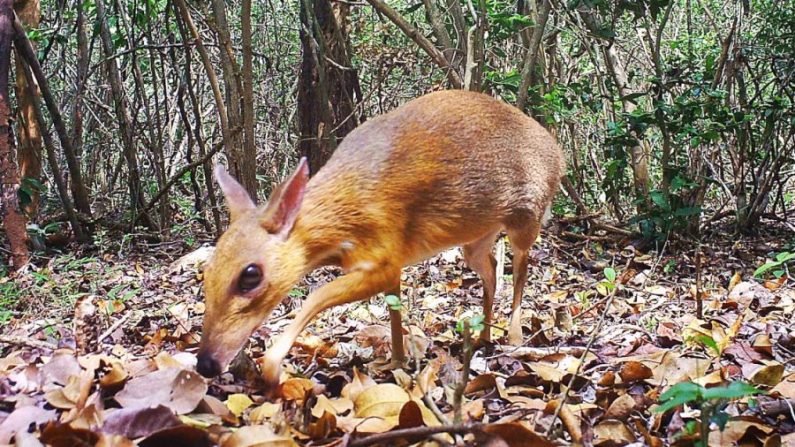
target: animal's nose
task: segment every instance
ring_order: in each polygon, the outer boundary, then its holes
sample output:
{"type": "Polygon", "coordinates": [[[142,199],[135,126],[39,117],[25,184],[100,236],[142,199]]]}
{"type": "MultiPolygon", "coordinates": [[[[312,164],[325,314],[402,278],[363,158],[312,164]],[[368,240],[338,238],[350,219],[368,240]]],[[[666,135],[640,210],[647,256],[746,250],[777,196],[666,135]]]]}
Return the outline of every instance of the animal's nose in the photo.
{"type": "Polygon", "coordinates": [[[219,363],[210,355],[205,355],[199,354],[197,361],[197,365],[196,369],[201,375],[207,378],[213,378],[221,373],[221,367],[219,363]]]}

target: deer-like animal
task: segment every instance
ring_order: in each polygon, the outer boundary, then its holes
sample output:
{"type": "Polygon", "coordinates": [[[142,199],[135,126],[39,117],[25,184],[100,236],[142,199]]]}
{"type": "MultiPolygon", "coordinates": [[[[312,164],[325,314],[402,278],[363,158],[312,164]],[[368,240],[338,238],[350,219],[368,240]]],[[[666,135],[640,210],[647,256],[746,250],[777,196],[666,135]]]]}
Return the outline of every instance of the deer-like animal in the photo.
{"type": "MultiPolygon", "coordinates": [[[[565,168],[563,154],[551,135],[539,124],[515,108],[487,95],[465,91],[440,91],[423,96],[362,124],[344,139],[328,162],[310,180],[306,160],[302,159],[296,171],[274,191],[266,206],[257,207],[243,188],[219,166],[215,173],[230,210],[230,226],[221,237],[204,273],[206,305],[197,369],[206,378],[220,373],[299,280],[314,269],[324,265],[340,265],[346,274],[310,293],[291,325],[272,344],[260,364],[266,385],[278,385],[281,364],[297,337],[319,312],[334,306],[366,299],[382,292],[399,295],[401,268],[455,246],[462,246],[465,262],[483,279],[485,323],[491,323],[496,283],[496,261],[491,252],[498,232],[507,231],[513,252],[513,301],[508,336],[510,344],[521,344],[520,305],[528,273],[528,252],[538,235],[545,213],[557,190],[565,168]]],[[[393,360],[404,360],[399,311],[391,310],[393,360]]],[[[483,330],[482,335],[488,341],[490,330],[483,330]]]]}

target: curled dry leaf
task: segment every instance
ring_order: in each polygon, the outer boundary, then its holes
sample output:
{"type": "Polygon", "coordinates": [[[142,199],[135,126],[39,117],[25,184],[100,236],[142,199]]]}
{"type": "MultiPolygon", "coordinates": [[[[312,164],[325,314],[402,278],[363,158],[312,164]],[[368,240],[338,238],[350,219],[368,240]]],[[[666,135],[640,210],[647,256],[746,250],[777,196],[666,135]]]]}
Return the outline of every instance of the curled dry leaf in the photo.
{"type": "Polygon", "coordinates": [[[693,382],[706,387],[719,385],[724,382],[724,378],[721,370],[716,370],[711,373],[696,379],[693,382]]]}
{"type": "Polygon", "coordinates": [[[309,424],[307,428],[307,434],[313,439],[324,439],[337,430],[337,423],[335,415],[325,411],[317,420],[309,424]]]}
{"type": "Polygon", "coordinates": [[[771,394],[776,393],[782,397],[789,400],[795,399],[795,373],[788,376],[782,380],[771,390],[771,394]]]}
{"type": "Polygon", "coordinates": [[[421,409],[415,401],[407,401],[402,407],[398,415],[399,429],[425,426],[421,409]]]}
{"type": "Polygon", "coordinates": [[[383,325],[368,325],[361,329],[354,337],[353,342],[364,348],[370,347],[372,348],[375,356],[384,356],[391,352],[391,333],[389,328],[383,325]]]}
{"type": "Polygon", "coordinates": [[[496,377],[492,374],[481,374],[468,382],[464,392],[466,396],[482,391],[490,391],[496,389],[498,394],[502,398],[506,398],[507,394],[503,388],[497,381],[496,377]]]}
{"type": "Polygon", "coordinates": [[[122,385],[126,381],[129,376],[127,372],[121,363],[117,361],[112,361],[110,364],[110,370],[99,378],[99,382],[101,387],[105,389],[116,389],[122,385]]]}
{"type": "Polygon", "coordinates": [[[782,364],[774,361],[770,361],[763,365],[746,364],[742,366],[743,375],[752,383],[758,385],[776,386],[781,382],[786,367],[782,364]]]}
{"type": "Polygon", "coordinates": [[[353,380],[344,386],[341,392],[342,396],[354,401],[360,393],[366,389],[376,385],[374,380],[365,374],[360,372],[355,366],[353,372],[353,380]]]}
{"type": "Polygon", "coordinates": [[[532,362],[527,365],[542,379],[547,382],[556,383],[562,383],[565,375],[565,371],[560,370],[554,366],[544,363],[538,362],[532,362]]]}
{"type": "Polygon", "coordinates": [[[80,409],[83,407],[93,385],[93,376],[88,370],[78,375],[73,375],[69,377],[66,386],[52,389],[45,393],[45,398],[53,407],[68,410],[76,408],[80,409]]]}
{"type": "Polygon", "coordinates": [[[663,384],[670,385],[678,383],[683,381],[694,380],[705,375],[707,369],[711,363],[709,359],[686,357],[682,357],[672,351],[660,351],[638,360],[653,370],[653,378],[646,379],[646,383],[655,386],[659,386],[663,384]]]}
{"type": "Polygon", "coordinates": [[[327,398],[326,395],[319,395],[315,404],[312,410],[312,415],[315,417],[321,417],[324,412],[329,412],[335,415],[344,415],[353,409],[354,405],[350,399],[343,397],[332,399],[327,398]]]}
{"type": "Polygon", "coordinates": [[[764,354],[768,357],[772,357],[773,353],[773,344],[767,334],[759,334],[753,341],[753,347],[754,351],[764,354]]]}
{"type": "Polygon", "coordinates": [[[761,420],[751,420],[733,419],[728,421],[724,430],[715,430],[709,433],[709,446],[755,445],[781,445],[781,440],[775,440],[770,444],[766,442],[774,430],[767,425],[763,424],[761,420]]]}
{"type": "Polygon", "coordinates": [[[145,408],[164,404],[178,414],[185,414],[191,412],[203,398],[207,391],[207,384],[196,372],[173,368],[153,372],[143,376],[132,379],[126,384],[123,390],[116,394],[115,399],[124,408],[145,408]]]}
{"type": "Polygon", "coordinates": [[[144,437],[165,429],[181,425],[179,420],[168,407],[160,405],[150,408],[113,409],[106,413],[102,430],[107,433],[121,435],[128,438],[134,439],[144,437]]]}
{"type": "Polygon", "coordinates": [[[618,373],[624,383],[632,383],[648,379],[653,377],[653,372],[650,368],[638,361],[627,361],[618,373]]]}
{"type": "Polygon", "coordinates": [[[439,365],[439,361],[434,359],[430,361],[420,373],[417,378],[417,384],[421,392],[425,395],[435,388],[436,381],[438,377],[439,365]]]}
{"type": "MultiPolygon", "coordinates": [[[[396,384],[384,383],[369,388],[358,395],[354,402],[355,418],[377,418],[386,422],[382,426],[388,426],[388,429],[398,424],[398,417],[403,406],[408,402],[412,400],[407,392],[396,384]]],[[[429,426],[436,426],[440,424],[435,415],[420,401],[414,400],[416,405],[420,409],[424,423],[429,426]]]]}
{"type": "Polygon", "coordinates": [[[280,384],[277,395],[288,401],[303,401],[308,391],[310,391],[315,387],[311,380],[303,378],[290,378],[280,384]]]}

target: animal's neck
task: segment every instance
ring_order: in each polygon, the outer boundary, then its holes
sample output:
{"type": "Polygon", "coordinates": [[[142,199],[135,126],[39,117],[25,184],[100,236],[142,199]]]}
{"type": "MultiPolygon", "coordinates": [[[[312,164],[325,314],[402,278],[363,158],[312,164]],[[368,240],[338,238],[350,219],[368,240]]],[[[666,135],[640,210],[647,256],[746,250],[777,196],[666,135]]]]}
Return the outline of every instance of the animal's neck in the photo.
{"type": "Polygon", "coordinates": [[[352,237],[351,227],[356,222],[349,222],[350,217],[333,198],[333,192],[324,186],[322,193],[320,187],[315,187],[310,183],[293,229],[288,240],[294,248],[304,253],[308,271],[324,265],[339,265],[344,243],[352,237]]]}

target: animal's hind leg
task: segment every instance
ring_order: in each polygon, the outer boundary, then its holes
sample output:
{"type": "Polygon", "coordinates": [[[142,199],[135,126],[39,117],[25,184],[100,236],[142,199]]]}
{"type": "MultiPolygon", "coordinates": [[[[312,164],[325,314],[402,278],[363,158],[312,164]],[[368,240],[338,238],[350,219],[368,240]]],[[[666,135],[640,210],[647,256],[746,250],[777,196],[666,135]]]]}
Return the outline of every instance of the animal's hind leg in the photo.
{"type": "Polygon", "coordinates": [[[470,268],[480,276],[483,281],[483,288],[484,292],[483,303],[485,328],[481,333],[481,339],[485,341],[490,341],[490,328],[493,318],[493,307],[496,285],[496,259],[492,253],[492,249],[495,241],[496,233],[491,233],[484,237],[463,246],[463,250],[464,258],[470,268]]]}
{"type": "Polygon", "coordinates": [[[508,228],[507,231],[513,252],[513,297],[511,317],[508,336],[509,344],[516,346],[521,345],[523,341],[521,326],[521,301],[528,274],[528,257],[529,251],[538,236],[541,225],[540,221],[532,220],[524,226],[516,228],[508,228]]]}

